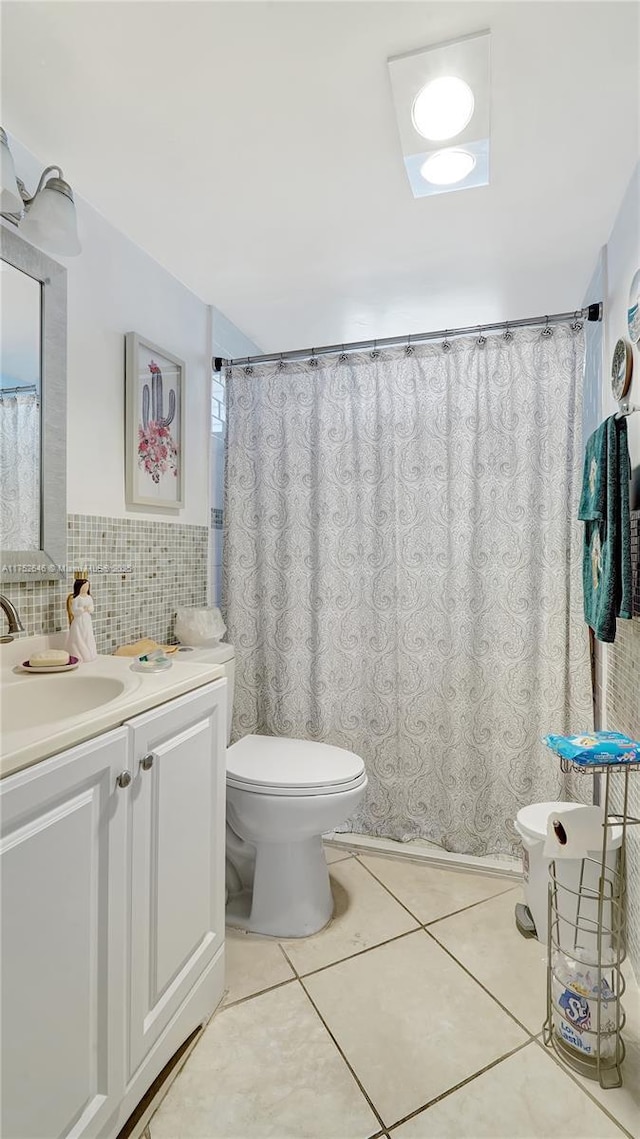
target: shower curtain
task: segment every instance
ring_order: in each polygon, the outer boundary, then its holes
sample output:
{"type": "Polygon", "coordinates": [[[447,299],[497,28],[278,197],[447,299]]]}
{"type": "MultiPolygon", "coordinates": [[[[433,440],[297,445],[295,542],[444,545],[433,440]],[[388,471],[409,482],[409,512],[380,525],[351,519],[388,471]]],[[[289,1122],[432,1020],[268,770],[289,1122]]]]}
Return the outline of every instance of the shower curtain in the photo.
{"type": "Polygon", "coordinates": [[[352,750],[365,759],[369,782],[366,800],[344,829],[403,840],[422,837],[455,852],[479,855],[514,851],[514,818],[521,805],[567,795],[557,762],[540,741],[546,731],[584,730],[592,724],[588,641],[581,611],[580,536],[576,515],[581,470],[580,407],[584,343],[582,332],[559,324],[543,335],[540,329],[515,330],[508,334],[299,362],[236,367],[229,371],[224,573],[228,637],[236,647],[235,737],[254,732],[321,740],[352,750]]]}
{"type": "Polygon", "coordinates": [[[40,549],[40,404],[38,396],[32,393],[4,393],[0,389],[0,548],[6,551],[35,550],[40,549]]]}

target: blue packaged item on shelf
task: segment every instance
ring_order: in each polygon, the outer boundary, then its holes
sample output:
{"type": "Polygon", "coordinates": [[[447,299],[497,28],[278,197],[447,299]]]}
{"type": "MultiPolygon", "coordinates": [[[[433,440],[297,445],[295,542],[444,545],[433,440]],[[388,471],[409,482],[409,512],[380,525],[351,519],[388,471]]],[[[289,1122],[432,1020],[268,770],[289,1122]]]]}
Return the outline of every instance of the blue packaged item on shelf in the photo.
{"type": "Polygon", "coordinates": [[[561,735],[548,735],[544,737],[545,744],[555,753],[562,758],[584,766],[594,765],[640,763],[640,743],[618,732],[601,731],[578,735],[565,736],[561,735]]]}

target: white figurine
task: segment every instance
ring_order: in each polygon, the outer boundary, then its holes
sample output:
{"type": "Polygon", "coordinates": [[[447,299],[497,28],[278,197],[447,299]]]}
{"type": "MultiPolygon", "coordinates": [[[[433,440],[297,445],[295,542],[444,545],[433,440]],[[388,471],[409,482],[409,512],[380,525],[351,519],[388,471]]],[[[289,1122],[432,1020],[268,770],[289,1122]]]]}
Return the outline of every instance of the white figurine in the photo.
{"type": "Polygon", "coordinates": [[[95,609],[90,593],[90,585],[87,579],[79,578],[74,583],[73,594],[68,596],[67,607],[70,623],[66,647],[69,654],[84,663],[95,660],[98,655],[93,631],[91,615],[95,609]]]}

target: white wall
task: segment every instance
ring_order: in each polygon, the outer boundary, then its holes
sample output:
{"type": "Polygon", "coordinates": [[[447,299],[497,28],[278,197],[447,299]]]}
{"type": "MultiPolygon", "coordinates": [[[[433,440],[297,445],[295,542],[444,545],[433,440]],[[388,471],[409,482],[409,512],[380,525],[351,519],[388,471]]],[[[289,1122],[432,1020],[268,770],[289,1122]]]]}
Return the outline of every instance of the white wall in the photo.
{"type": "MultiPolygon", "coordinates": [[[[603,386],[603,415],[608,416],[617,409],[610,390],[610,376],[611,360],[616,341],[620,336],[628,340],[627,311],[630,285],[634,274],[640,267],[640,164],[638,162],[622,203],[606,247],[607,273],[607,294],[605,300],[604,365],[603,386]]],[[[640,509],[640,412],[636,412],[627,419],[630,453],[633,472],[631,509],[640,509]]],[[[634,372],[630,394],[631,401],[640,407],[640,346],[633,346],[634,372]]]]}
{"type": "MultiPolygon", "coordinates": [[[[58,258],[68,269],[68,469],[67,508],[68,512],[154,519],[209,526],[210,378],[211,336],[208,307],[85,202],[76,196],[82,252],[77,258],[58,258]],[[133,330],[186,361],[185,474],[185,508],[171,513],[126,508],[124,482],[124,334],[133,330]]],[[[18,174],[32,192],[45,163],[34,158],[13,136],[9,138],[18,174]]],[[[153,210],[153,186],[138,190],[149,193],[149,208],[153,210]]],[[[71,182],[73,172],[65,171],[71,182]]]]}

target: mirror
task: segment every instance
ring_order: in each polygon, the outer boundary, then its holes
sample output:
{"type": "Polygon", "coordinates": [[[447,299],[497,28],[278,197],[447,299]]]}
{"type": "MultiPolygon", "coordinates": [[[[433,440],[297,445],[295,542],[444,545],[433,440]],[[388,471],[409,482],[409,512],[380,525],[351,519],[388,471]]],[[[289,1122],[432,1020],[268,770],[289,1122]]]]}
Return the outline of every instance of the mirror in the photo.
{"type": "Polygon", "coordinates": [[[0,345],[0,547],[7,550],[24,551],[39,549],[41,544],[40,522],[40,419],[41,283],[6,262],[0,261],[0,292],[2,307],[2,339],[0,345]]]}
{"type": "Polygon", "coordinates": [[[0,349],[0,542],[3,581],[47,580],[62,575],[66,558],[66,270],[3,223],[1,231],[0,287],[2,324],[2,341],[0,349]]]}

